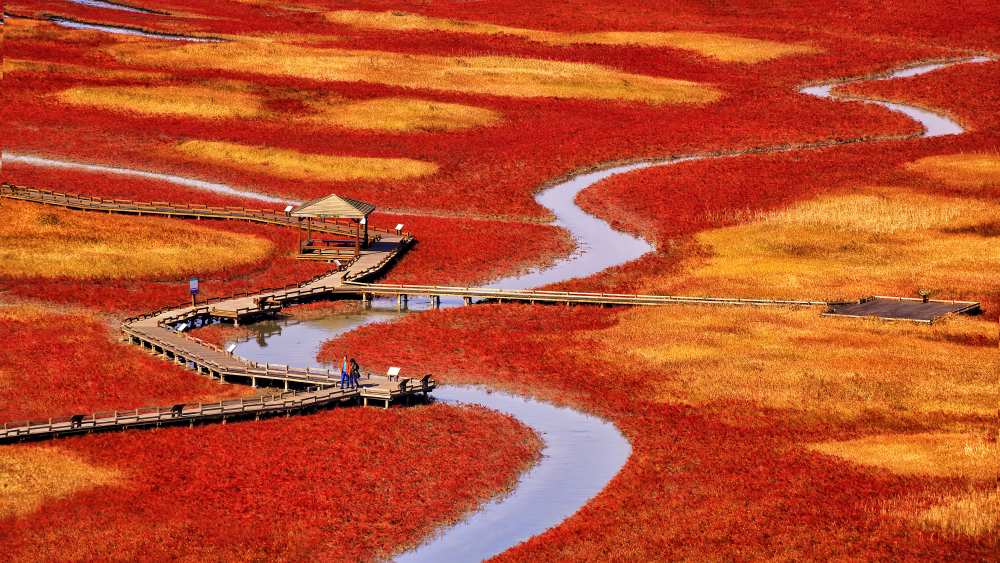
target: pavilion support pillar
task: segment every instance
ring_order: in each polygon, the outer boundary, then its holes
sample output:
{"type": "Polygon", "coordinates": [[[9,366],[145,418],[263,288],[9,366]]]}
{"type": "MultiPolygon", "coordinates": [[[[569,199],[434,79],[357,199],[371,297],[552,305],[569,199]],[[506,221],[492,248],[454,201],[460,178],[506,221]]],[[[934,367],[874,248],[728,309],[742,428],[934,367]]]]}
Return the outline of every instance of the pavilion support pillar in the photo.
{"type": "Polygon", "coordinates": [[[366,249],[370,246],[369,238],[368,219],[366,215],[364,223],[364,248],[366,249]]]}
{"type": "Polygon", "coordinates": [[[360,257],[361,241],[361,226],[360,221],[356,221],[356,229],[355,258],[360,257]]]}

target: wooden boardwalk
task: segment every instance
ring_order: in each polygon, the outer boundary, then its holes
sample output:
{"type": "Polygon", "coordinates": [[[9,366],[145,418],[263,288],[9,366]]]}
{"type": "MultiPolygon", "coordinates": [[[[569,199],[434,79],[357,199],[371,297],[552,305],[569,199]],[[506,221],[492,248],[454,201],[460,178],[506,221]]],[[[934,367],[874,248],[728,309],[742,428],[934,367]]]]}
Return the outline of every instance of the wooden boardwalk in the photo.
{"type": "Polygon", "coordinates": [[[808,307],[829,306],[826,301],[752,299],[685,296],[573,292],[534,290],[510,290],[497,288],[383,284],[365,283],[348,280],[344,287],[359,292],[365,300],[369,296],[396,296],[403,305],[408,296],[427,296],[431,298],[432,306],[440,303],[440,297],[462,298],[468,305],[477,299],[487,302],[557,303],[563,304],[642,306],[689,304],[743,306],[801,306],[808,307]]]}
{"type": "MultiPolygon", "coordinates": [[[[340,268],[299,284],[207,300],[195,306],[184,304],[131,318],[122,323],[121,330],[127,341],[169,361],[220,381],[258,386],[279,386],[285,393],[214,403],[141,408],[132,410],[66,416],[37,421],[8,422],[0,427],[0,442],[44,438],[105,430],[133,428],[272,415],[345,403],[378,404],[387,407],[393,402],[408,401],[415,396],[424,397],[436,387],[436,381],[429,375],[416,379],[403,378],[396,380],[368,374],[355,389],[340,389],[340,372],[251,362],[184,333],[182,326],[195,320],[226,319],[237,324],[276,313],[288,305],[320,298],[335,298],[339,295],[356,296],[358,291],[345,285],[349,281],[358,281],[379,275],[413,243],[412,235],[374,228],[379,239],[340,268]]],[[[240,208],[217,208],[103,199],[4,185],[0,189],[0,197],[29,201],[72,209],[131,214],[247,221],[302,228],[301,223],[278,212],[240,208]]],[[[340,224],[313,222],[312,231],[348,234],[353,233],[340,224]]]]}
{"type": "MultiPolygon", "coordinates": [[[[275,225],[306,230],[306,224],[296,218],[287,215],[282,211],[241,207],[219,207],[191,204],[183,204],[163,202],[145,202],[122,199],[104,198],[43,190],[4,183],[0,187],[0,197],[45,204],[74,210],[93,211],[140,216],[159,216],[180,218],[233,220],[275,225]]],[[[342,223],[312,221],[309,227],[312,231],[353,237],[354,229],[342,223]]],[[[377,235],[396,235],[395,231],[369,227],[377,235]]]]}
{"type": "MultiPolygon", "coordinates": [[[[285,393],[206,404],[153,407],[3,424],[0,430],[0,441],[47,438],[96,431],[265,416],[345,403],[376,403],[388,407],[391,403],[429,394],[437,385],[430,375],[415,380],[368,376],[357,389],[339,389],[340,372],[251,362],[184,333],[186,325],[212,319],[224,319],[237,324],[275,314],[286,306],[315,299],[358,298],[367,303],[375,296],[395,296],[403,309],[410,295],[429,296],[433,307],[439,306],[442,298],[462,298],[467,305],[475,301],[498,302],[553,303],[610,306],[654,306],[684,304],[739,306],[825,307],[830,315],[871,316],[871,301],[829,303],[824,301],[752,299],[499,289],[495,288],[381,284],[368,282],[385,271],[414,242],[410,234],[375,228],[379,239],[338,269],[298,284],[206,300],[202,304],[170,307],[126,320],[120,327],[126,341],[170,361],[223,382],[283,388],[285,393]]],[[[303,229],[301,222],[276,211],[229,207],[224,208],[96,198],[6,185],[0,186],[0,196],[72,209],[130,214],[249,221],[303,229]]],[[[926,303],[898,298],[880,298],[879,306],[898,318],[930,322],[940,314],[976,312],[980,304],[971,302],[926,303]],[[900,306],[908,310],[907,316],[899,317],[900,306]]],[[[347,227],[334,223],[312,223],[313,231],[351,235],[347,227]]]]}

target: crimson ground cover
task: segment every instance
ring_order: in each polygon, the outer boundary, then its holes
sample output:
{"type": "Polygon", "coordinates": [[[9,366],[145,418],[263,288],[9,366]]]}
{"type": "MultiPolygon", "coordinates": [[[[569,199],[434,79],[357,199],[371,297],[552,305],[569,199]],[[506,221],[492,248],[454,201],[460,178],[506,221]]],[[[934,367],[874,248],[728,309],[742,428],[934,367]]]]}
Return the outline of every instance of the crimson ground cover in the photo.
{"type": "MultiPolygon", "coordinates": [[[[62,441],[59,446],[98,466],[117,468],[123,475],[121,484],[101,487],[46,504],[35,513],[0,521],[0,545],[10,561],[36,561],[40,559],[169,559],[181,556],[215,560],[308,559],[347,561],[385,557],[426,537],[436,526],[454,520],[481,500],[507,488],[537,454],[538,441],[531,431],[510,418],[483,409],[430,406],[407,409],[336,409],[303,416],[199,427],[174,428],[85,437],[62,441]]],[[[7,446],[27,449],[34,445],[7,446]]]]}
{"type": "MultiPolygon", "coordinates": [[[[336,191],[399,210],[538,221],[546,217],[530,196],[545,181],[604,161],[813,140],[916,131],[911,122],[874,107],[808,98],[793,91],[800,82],[879,71],[907,62],[960,54],[952,49],[997,49],[1000,33],[991,2],[976,0],[957,9],[941,0],[885,6],[860,0],[826,3],[580,2],[569,15],[563,2],[441,4],[369,1],[345,8],[405,11],[530,27],[569,30],[648,29],[653,20],[671,28],[722,31],[781,40],[813,42],[827,53],[749,66],[720,64],[670,50],[596,47],[552,48],[513,38],[477,38],[451,34],[363,32],[327,23],[318,15],[244,3],[170,0],[162,8],[211,17],[158,19],[74,6],[19,2],[5,8],[19,14],[50,10],[84,19],[204,33],[300,32],[304,29],[337,35],[330,46],[441,54],[503,54],[599,63],[629,71],[711,82],[727,91],[723,102],[701,109],[416,92],[423,97],[490,108],[506,116],[501,126],[457,133],[383,134],[314,130],[289,131],[280,120],[261,123],[152,118],[75,109],[53,102],[51,94],[77,84],[146,85],[148,77],[93,77],[29,71],[5,72],[6,130],[5,150],[178,173],[304,198],[336,191]],[[265,178],[161,155],[176,140],[191,137],[280,146],[304,151],[421,158],[441,164],[440,174],[407,182],[331,184],[265,178]]],[[[829,428],[789,423],[782,413],[739,403],[704,409],[634,399],[657,375],[581,358],[567,336],[612,325],[615,312],[498,307],[429,314],[350,335],[350,347],[364,352],[364,363],[391,360],[374,335],[396,342],[391,359],[440,373],[444,379],[490,383],[538,393],[609,416],[628,435],[636,451],[622,474],[576,519],[508,554],[515,559],[618,557],[622,558],[783,556],[787,558],[989,558],[996,544],[935,535],[883,518],[875,506],[882,499],[936,490],[927,483],[839,465],[793,446],[805,438],[830,438],[829,428]]],[[[73,447],[99,463],[120,463],[111,452],[137,456],[135,490],[99,491],[53,504],[31,519],[5,523],[15,556],[85,544],[82,557],[99,558],[120,545],[126,553],[168,555],[201,541],[209,558],[312,556],[323,532],[346,545],[358,537],[350,529],[323,527],[348,507],[364,505],[323,487],[377,469],[364,490],[379,493],[405,468],[424,478],[442,471],[444,487],[490,473],[491,462],[476,458],[466,467],[386,447],[377,461],[352,449],[341,473],[324,455],[358,444],[337,442],[349,427],[359,436],[387,420],[340,412],[292,421],[293,440],[283,422],[86,438],[73,447]],[[300,513],[277,497],[304,483],[326,503],[318,516],[300,513]],[[246,498],[281,524],[270,536],[246,532],[265,527],[253,516],[217,508],[246,498]],[[62,526],[65,512],[88,524],[82,532],[62,526]],[[57,526],[47,539],[29,533],[37,524],[57,526]],[[163,471],[162,459],[170,455],[185,461],[163,471]],[[186,504],[199,508],[189,521],[179,512],[186,504]],[[146,531],[164,513],[171,524],[146,531]],[[107,508],[96,519],[86,503],[107,508]],[[181,491],[176,503],[163,490],[181,491]],[[197,538],[181,546],[175,537],[197,538]]],[[[650,277],[673,273],[680,258],[694,254],[688,236],[738,219],[741,212],[774,208],[861,182],[904,183],[937,193],[944,188],[898,170],[903,161],[932,154],[996,149],[990,80],[995,64],[952,69],[912,80],[851,87],[949,110],[980,132],[956,138],[855,146],[772,157],[753,156],[645,172],[613,180],[583,194],[584,208],[659,242],[659,253],[571,287],[650,290],[650,277]]],[[[400,216],[422,241],[388,278],[392,281],[456,283],[483,280],[563,251],[563,241],[548,227],[400,216]]],[[[81,302],[122,315],[185,299],[183,280],[66,285],[32,280],[6,280],[2,289],[59,302],[81,302]]],[[[86,31],[27,38],[5,27],[7,57],[66,62],[107,70],[127,68],[99,51],[121,39],[86,31]]],[[[72,172],[46,173],[4,165],[4,179],[86,193],[88,182],[99,195],[214,203],[213,196],[131,180],[101,182],[72,172]]],[[[388,553],[421,534],[442,514],[456,515],[455,505],[419,513],[416,528],[397,502],[360,516],[374,551],[342,551],[352,558],[388,553]]],[[[286,89],[323,89],[351,98],[415,94],[409,90],[357,83],[329,84],[202,71],[178,71],[165,81],[182,85],[223,79],[252,81],[271,94],[286,89]]],[[[204,280],[212,295],[311,278],[317,267],[282,259],[266,268],[204,280]]],[[[439,436],[436,415],[388,414],[390,424],[407,415],[439,436]]],[[[463,444],[477,456],[501,441],[493,434],[463,444]]],[[[485,432],[483,418],[445,423],[485,432]]],[[[412,434],[387,435],[405,449],[412,434]]],[[[495,491],[503,479],[480,487],[480,497],[495,491]]],[[[287,250],[295,233],[275,235],[287,250]]]]}
{"type": "Polygon", "coordinates": [[[7,315],[0,308],[0,334],[6,335],[4,346],[0,348],[0,421],[5,422],[117,409],[124,410],[145,406],[214,400],[246,394],[249,389],[238,387],[222,387],[208,379],[144,353],[140,349],[115,341],[114,328],[102,319],[85,314],[38,311],[30,308],[26,314],[7,315]]]}
{"type": "Polygon", "coordinates": [[[655,384],[677,375],[639,368],[630,363],[609,361],[587,335],[616,325],[621,314],[597,308],[541,306],[490,305],[414,315],[392,324],[369,325],[324,346],[321,358],[347,346],[367,365],[412,365],[433,371],[446,381],[484,383],[581,407],[611,419],[629,437],[634,452],[623,470],[596,499],[566,523],[506,553],[501,559],[515,560],[612,558],[654,560],[668,554],[675,558],[889,558],[979,558],[995,552],[995,539],[963,539],[925,531],[883,514],[878,507],[890,499],[925,493],[953,484],[899,477],[843,464],[800,449],[797,444],[832,436],[914,428],[910,422],[864,417],[852,423],[819,423],[784,412],[734,400],[701,408],[655,401],[655,384]],[[381,340],[406,342],[408,346],[388,351],[372,344],[381,340]]]}
{"type": "MultiPolygon", "coordinates": [[[[624,70],[716,83],[727,93],[722,102],[703,108],[543,99],[518,99],[421,91],[419,96],[489,108],[505,116],[502,124],[463,132],[394,134],[315,129],[289,131],[279,119],[248,124],[238,121],[139,117],[77,107],[70,112],[49,95],[71,85],[86,84],[96,79],[20,71],[10,74],[11,94],[31,118],[11,124],[17,140],[12,149],[103,162],[112,151],[118,164],[175,171],[251,186],[265,186],[269,192],[308,197],[328,192],[331,185],[260,177],[229,168],[188,162],[162,153],[174,139],[203,138],[291,148],[306,152],[416,158],[438,163],[442,171],[429,177],[401,182],[355,182],[331,187],[347,194],[378,201],[391,208],[432,210],[515,217],[544,217],[544,212],[529,197],[541,184],[566,173],[605,161],[715,149],[904,131],[913,126],[898,116],[859,104],[851,107],[818,101],[795,93],[794,86],[806,80],[882,69],[902,62],[943,54],[931,48],[872,43],[848,50],[835,41],[822,41],[826,54],[775,61],[751,67],[713,63],[669,50],[586,46],[559,49],[494,37],[487,52],[601,63],[624,70]]],[[[473,54],[488,47],[481,38],[422,33],[420,43],[393,35],[352,31],[353,47],[440,54],[473,54]]],[[[361,83],[316,83],[308,80],[227,73],[229,79],[249,80],[272,96],[291,89],[319,89],[351,98],[415,94],[404,89],[361,83]]],[[[13,37],[8,43],[12,57],[52,59],[122,69],[122,64],[73,52],[53,57],[66,48],[67,31],[52,41],[13,37]]],[[[219,72],[172,71],[171,84],[186,84],[219,79],[219,72]]],[[[84,34],[98,45],[113,44],[120,39],[100,34],[84,34]]],[[[130,85],[147,79],[138,78],[111,82],[130,85]]]]}

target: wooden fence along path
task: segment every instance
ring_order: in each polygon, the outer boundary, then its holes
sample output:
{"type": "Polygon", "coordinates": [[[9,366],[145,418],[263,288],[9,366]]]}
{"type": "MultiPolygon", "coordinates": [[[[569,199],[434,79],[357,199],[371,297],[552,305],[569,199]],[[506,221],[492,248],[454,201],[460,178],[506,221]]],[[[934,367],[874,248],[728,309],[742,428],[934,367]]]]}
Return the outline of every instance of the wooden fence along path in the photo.
{"type": "MultiPolygon", "coordinates": [[[[685,304],[740,306],[795,306],[836,308],[848,304],[839,302],[618,294],[418,285],[375,284],[364,281],[380,276],[414,241],[411,235],[379,228],[380,239],[342,267],[299,284],[209,299],[195,306],[183,304],[128,319],[120,325],[124,338],[156,355],[222,382],[283,387],[283,393],[206,404],[154,407],[4,424],[0,429],[0,442],[25,439],[36,439],[101,430],[208,421],[251,416],[256,418],[349,402],[368,404],[371,400],[386,407],[396,401],[408,401],[414,395],[425,396],[437,386],[430,374],[416,380],[368,375],[356,389],[339,389],[340,372],[251,362],[184,333],[187,326],[208,320],[224,319],[237,324],[277,313],[287,305],[322,298],[359,298],[367,303],[375,296],[395,296],[402,310],[411,294],[429,296],[433,307],[439,306],[443,297],[462,298],[465,303],[514,301],[536,303],[642,306],[685,304]]],[[[0,196],[68,208],[121,213],[252,221],[301,228],[301,223],[279,212],[231,207],[223,208],[95,198],[6,185],[0,186],[0,196]]],[[[313,223],[312,230],[351,235],[343,226],[332,223],[313,223]]],[[[962,312],[978,311],[978,303],[963,303],[962,312]]],[[[940,308],[940,301],[930,301],[929,306],[940,308]]]]}
{"type": "MultiPolygon", "coordinates": [[[[0,187],[0,197],[40,203],[69,209],[135,215],[140,216],[145,215],[201,219],[212,219],[235,220],[306,229],[306,224],[282,211],[241,207],[222,207],[162,202],[144,202],[122,199],[104,198],[43,190],[4,183],[0,187]]],[[[354,234],[353,227],[340,223],[313,220],[310,224],[311,231],[349,236],[354,234]]],[[[369,230],[379,235],[396,235],[395,231],[369,226],[369,230]]]]}
{"type": "Polygon", "coordinates": [[[723,298],[711,297],[626,294],[530,290],[510,290],[495,288],[417,285],[378,284],[358,282],[348,280],[344,285],[362,294],[362,298],[367,301],[369,296],[396,296],[404,306],[409,295],[429,296],[433,307],[439,305],[442,297],[462,298],[469,305],[475,298],[488,302],[498,302],[511,301],[531,303],[546,303],[640,306],[687,304],[774,306],[829,306],[828,301],[723,298]]]}

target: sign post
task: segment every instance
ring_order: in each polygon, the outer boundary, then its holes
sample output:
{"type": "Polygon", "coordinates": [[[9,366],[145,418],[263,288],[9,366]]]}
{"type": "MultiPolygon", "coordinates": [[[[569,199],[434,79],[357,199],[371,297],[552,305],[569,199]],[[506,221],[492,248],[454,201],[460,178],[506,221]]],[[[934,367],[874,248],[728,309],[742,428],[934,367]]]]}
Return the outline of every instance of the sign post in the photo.
{"type": "Polygon", "coordinates": [[[196,297],[199,292],[199,279],[195,277],[192,277],[189,282],[189,286],[192,302],[192,307],[196,307],[196,297]]]}

